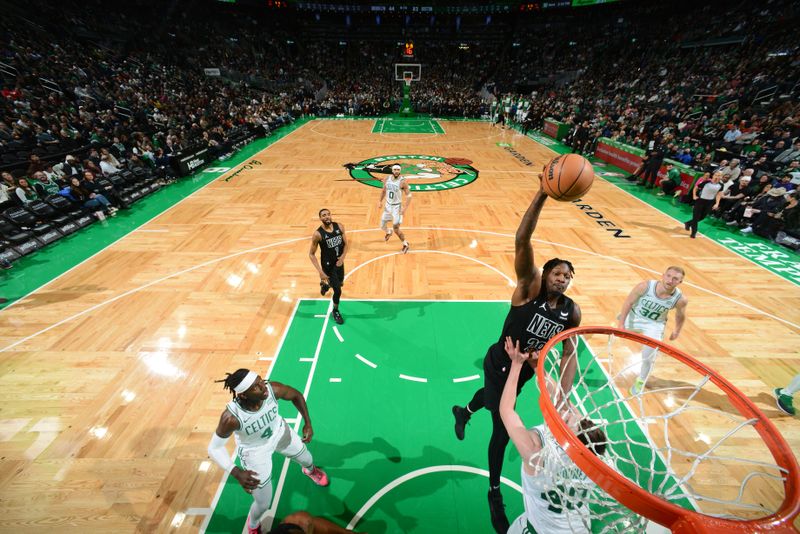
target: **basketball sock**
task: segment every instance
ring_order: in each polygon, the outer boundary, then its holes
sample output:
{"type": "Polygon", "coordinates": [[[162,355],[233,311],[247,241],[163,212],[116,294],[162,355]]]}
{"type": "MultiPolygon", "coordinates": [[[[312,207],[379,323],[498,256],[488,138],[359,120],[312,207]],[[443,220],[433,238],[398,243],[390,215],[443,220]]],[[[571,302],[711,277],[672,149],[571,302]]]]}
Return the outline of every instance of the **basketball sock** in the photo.
{"type": "Polygon", "coordinates": [[[639,377],[641,381],[645,381],[651,372],[658,350],[657,348],[648,346],[642,347],[642,361],[641,368],[639,377]]]}
{"type": "Polygon", "coordinates": [[[248,518],[248,526],[251,528],[257,528],[260,523],[260,519],[268,509],[272,498],[272,482],[270,481],[263,487],[254,489],[252,492],[253,499],[248,518]]]}
{"type": "Polygon", "coordinates": [[[466,406],[467,411],[471,414],[473,414],[477,411],[485,407],[484,396],[484,388],[479,388],[476,392],[473,397],[470,401],[466,406]]]}
{"type": "Polygon", "coordinates": [[[797,374],[792,380],[789,385],[784,388],[781,392],[784,395],[794,396],[794,394],[800,391],[800,374],[797,374]]]}

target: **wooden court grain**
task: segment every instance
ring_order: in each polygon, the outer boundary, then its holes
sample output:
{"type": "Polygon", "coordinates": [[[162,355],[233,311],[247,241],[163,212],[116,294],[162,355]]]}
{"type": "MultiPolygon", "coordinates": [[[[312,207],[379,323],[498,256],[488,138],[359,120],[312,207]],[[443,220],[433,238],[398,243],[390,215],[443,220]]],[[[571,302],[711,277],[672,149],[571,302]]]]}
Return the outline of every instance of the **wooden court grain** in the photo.
{"type": "MultiPolygon", "coordinates": [[[[145,226],[117,243],[0,314],[0,401],[0,531],[196,531],[205,516],[187,515],[178,529],[170,526],[177,513],[210,507],[222,474],[215,465],[202,472],[208,440],[229,394],[213,381],[242,366],[266,372],[275,353],[297,299],[319,296],[319,279],[308,259],[309,240],[320,208],[331,209],[334,219],[346,224],[350,246],[345,265],[348,270],[401,248],[396,238],[385,244],[379,229],[378,189],[354,182],[341,164],[389,154],[417,154],[470,159],[481,174],[473,184],[449,191],[416,192],[403,224],[412,249],[444,252],[395,256],[365,265],[348,279],[343,298],[508,299],[512,288],[483,263],[513,278],[513,233],[537,187],[536,172],[554,155],[549,149],[515,133],[474,122],[445,122],[443,135],[372,135],[373,121],[312,121],[255,157],[261,164],[225,182],[224,176],[145,226]],[[508,143],[534,165],[528,165],[496,143],[508,143]]],[[[577,271],[570,293],[583,309],[583,325],[611,325],[626,295],[638,281],[657,276],[667,265],[680,264],[688,272],[682,288],[690,301],[686,326],[676,345],[720,371],[771,417],[795,452],[800,450],[800,420],[779,416],[771,392],[800,371],[800,288],[707,240],[675,238],[684,230],[673,220],[597,178],[585,202],[630,237],[619,238],[572,203],[547,202],[534,235],[537,264],[553,256],[571,259],[577,271]]],[[[748,455],[746,442],[738,453],[748,455]]]]}

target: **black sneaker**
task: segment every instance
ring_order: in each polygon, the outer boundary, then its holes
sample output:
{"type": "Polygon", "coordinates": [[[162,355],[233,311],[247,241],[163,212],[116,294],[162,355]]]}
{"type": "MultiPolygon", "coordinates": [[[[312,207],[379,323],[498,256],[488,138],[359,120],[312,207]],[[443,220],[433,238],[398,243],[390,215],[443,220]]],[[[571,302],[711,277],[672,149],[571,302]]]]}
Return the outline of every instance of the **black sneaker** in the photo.
{"type": "Polygon", "coordinates": [[[504,509],[505,507],[503,501],[502,495],[499,488],[491,488],[488,493],[488,498],[492,525],[498,534],[507,534],[510,525],[504,509]]]}
{"type": "Polygon", "coordinates": [[[323,296],[330,290],[330,286],[324,282],[321,281],[320,284],[320,292],[323,296]]]}
{"type": "Polygon", "coordinates": [[[471,415],[467,409],[459,406],[452,406],[452,412],[455,418],[455,433],[458,440],[464,440],[465,427],[469,420],[471,415]]]}
{"type": "Polygon", "coordinates": [[[339,309],[333,309],[332,313],[331,311],[331,316],[337,324],[341,325],[344,321],[342,316],[338,310],[339,309]]]}
{"type": "Polygon", "coordinates": [[[685,230],[689,231],[687,230],[691,229],[689,227],[689,222],[685,222],[684,225],[685,230]]]}

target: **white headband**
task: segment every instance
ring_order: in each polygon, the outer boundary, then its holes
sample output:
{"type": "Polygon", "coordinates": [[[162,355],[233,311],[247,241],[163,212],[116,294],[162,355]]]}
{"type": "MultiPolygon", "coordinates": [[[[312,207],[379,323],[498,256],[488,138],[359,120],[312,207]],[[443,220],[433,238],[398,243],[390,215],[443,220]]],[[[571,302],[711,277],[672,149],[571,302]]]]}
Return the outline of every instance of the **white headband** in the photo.
{"type": "Polygon", "coordinates": [[[240,394],[244,392],[252,386],[255,381],[258,377],[258,374],[250,370],[245,377],[238,385],[234,387],[234,391],[236,394],[240,394]]]}
{"type": "Polygon", "coordinates": [[[398,169],[396,170],[401,170],[402,167],[399,165],[394,165],[392,166],[392,170],[398,169]]]}

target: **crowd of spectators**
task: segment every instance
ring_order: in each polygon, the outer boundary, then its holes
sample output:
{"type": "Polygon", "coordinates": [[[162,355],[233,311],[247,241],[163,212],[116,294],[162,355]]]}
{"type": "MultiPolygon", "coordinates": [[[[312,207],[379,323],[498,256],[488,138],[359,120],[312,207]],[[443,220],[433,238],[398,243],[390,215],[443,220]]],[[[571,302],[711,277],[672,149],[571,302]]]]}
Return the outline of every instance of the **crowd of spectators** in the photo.
{"type": "MultiPolygon", "coordinates": [[[[522,122],[525,129],[540,127],[547,116],[572,125],[568,141],[577,152],[591,153],[602,136],[646,150],[653,161],[667,157],[711,174],[721,167],[728,184],[739,184],[739,174],[751,169],[751,183],[770,182],[760,193],[782,188],[789,192],[800,179],[800,87],[797,73],[800,59],[794,33],[799,19],[797,5],[787,0],[774,0],[764,3],[711,1],[698,6],[684,0],[668,3],[643,0],[593,8],[560,10],[526,17],[509,15],[501,26],[485,21],[486,42],[420,37],[407,22],[403,33],[417,39],[414,59],[401,59],[395,31],[383,39],[361,37],[347,24],[328,23],[337,40],[316,39],[310,29],[316,24],[313,12],[261,13],[210,2],[163,5],[149,0],[116,3],[99,0],[51,2],[33,0],[6,13],[0,22],[0,168],[7,171],[0,186],[0,201],[23,203],[41,195],[44,188],[67,190],[76,167],[106,179],[122,168],[148,167],[169,176],[171,158],[195,146],[207,147],[215,157],[224,157],[232,150],[230,138],[243,128],[261,128],[267,132],[303,115],[380,115],[399,110],[403,87],[395,80],[393,65],[398,62],[422,63],[422,79],[411,87],[415,110],[436,116],[487,117],[492,100],[511,94],[531,101],[522,122]],[[663,24],[677,10],[692,15],[682,24],[663,24]]],[[[727,196],[721,219],[730,208],[752,217],[754,196],[727,196]]],[[[744,231],[766,233],[737,216],[744,231]]],[[[457,18],[440,16],[435,25],[448,25],[457,18]]],[[[647,182],[655,183],[652,171],[645,168],[647,182]]],[[[113,197],[108,206],[122,207],[113,197]]],[[[791,194],[783,203],[793,208],[791,194]]]]}

